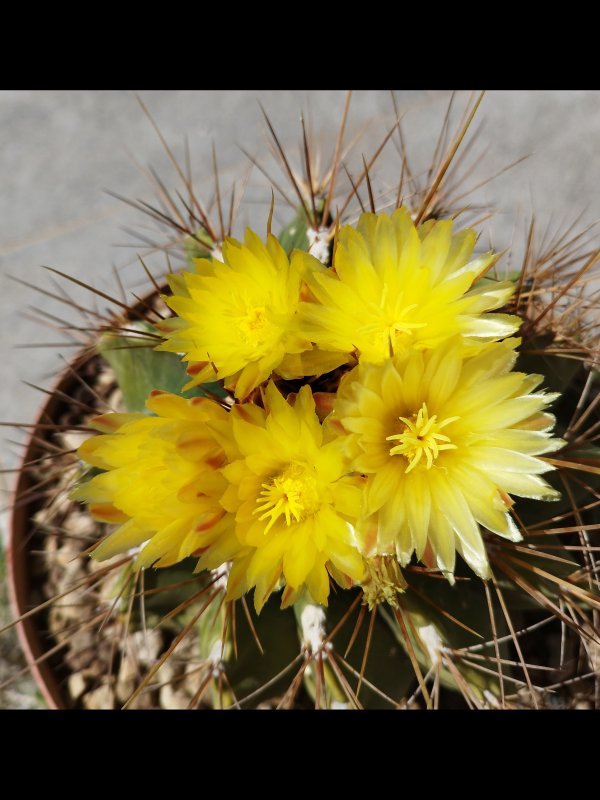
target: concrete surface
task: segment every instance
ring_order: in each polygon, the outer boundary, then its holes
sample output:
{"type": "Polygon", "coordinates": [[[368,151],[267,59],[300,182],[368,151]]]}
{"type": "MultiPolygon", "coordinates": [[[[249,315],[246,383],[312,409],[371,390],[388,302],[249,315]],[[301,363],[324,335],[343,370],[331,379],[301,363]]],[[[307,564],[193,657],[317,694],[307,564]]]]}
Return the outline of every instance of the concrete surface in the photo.
{"type": "MultiPolygon", "coordinates": [[[[128,287],[144,285],[132,236],[121,229],[125,226],[139,230],[150,223],[139,214],[102,191],[106,189],[131,197],[152,201],[152,189],[141,167],[154,166],[170,188],[179,184],[163,147],[131,91],[1,91],[0,96],[0,127],[3,145],[0,154],[0,354],[4,377],[0,384],[0,420],[31,422],[41,399],[39,393],[22,384],[23,379],[48,386],[61,363],[57,348],[17,349],[15,345],[58,341],[58,334],[27,317],[31,305],[62,315],[65,308],[8,279],[10,275],[52,290],[50,278],[40,265],[52,266],[114,293],[113,264],[128,287]]],[[[526,154],[531,157],[481,190],[480,199],[495,202],[502,211],[489,225],[493,244],[499,248],[510,242],[517,210],[525,217],[533,207],[541,221],[572,219],[582,210],[587,221],[600,218],[600,92],[588,91],[490,92],[486,95],[477,117],[485,125],[475,152],[484,152],[470,179],[472,185],[526,154]]],[[[206,199],[212,192],[210,145],[216,142],[221,172],[227,187],[232,176],[240,175],[248,162],[238,146],[264,156],[267,130],[256,100],[262,101],[283,143],[297,152],[300,135],[299,112],[303,107],[312,117],[316,131],[320,129],[333,141],[344,103],[345,92],[257,91],[149,91],[140,94],[178,158],[183,157],[183,136],[189,136],[196,186],[206,199]]],[[[445,91],[401,91],[396,93],[408,135],[409,151],[421,166],[428,164],[450,94],[445,91]]],[[[354,156],[354,174],[358,173],[361,153],[371,154],[394,120],[389,92],[355,91],[349,117],[349,133],[370,124],[354,156]]],[[[254,220],[262,232],[267,214],[265,180],[254,169],[237,232],[241,234],[244,222],[254,220]]],[[[391,146],[374,177],[391,185],[397,178],[398,155],[391,146]]],[[[18,449],[5,443],[0,453],[4,468],[16,466],[18,449]]],[[[460,111],[469,94],[460,92],[455,103],[460,111]]],[[[62,284],[89,305],[91,298],[62,284]]],[[[277,219],[285,219],[285,208],[278,200],[277,219]]],[[[165,266],[163,258],[153,266],[159,273],[165,266]]],[[[6,431],[2,441],[16,438],[6,431]]]]}

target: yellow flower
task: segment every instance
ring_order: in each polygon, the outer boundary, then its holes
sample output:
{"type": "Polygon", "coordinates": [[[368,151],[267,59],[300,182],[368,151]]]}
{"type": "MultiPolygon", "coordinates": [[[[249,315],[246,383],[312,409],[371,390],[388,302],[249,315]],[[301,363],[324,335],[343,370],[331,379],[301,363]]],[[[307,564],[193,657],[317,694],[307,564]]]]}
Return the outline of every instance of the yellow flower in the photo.
{"type": "Polygon", "coordinates": [[[325,354],[313,348],[311,342],[295,330],[295,317],[300,297],[301,277],[274,236],[269,235],[265,246],[255,234],[247,228],[244,245],[231,237],[224,242],[222,250],[224,262],[206,259],[195,259],[196,273],[185,273],[169,278],[173,296],[164,299],[178,317],[159,326],[168,339],[156,349],[183,353],[192,379],[185,388],[217,379],[224,379],[226,387],[234,389],[236,398],[244,399],[276,370],[285,379],[326,372],[346,361],[340,354],[325,354]]]}
{"type": "Polygon", "coordinates": [[[292,407],[281,395],[273,383],[268,383],[265,394],[266,410],[251,404],[233,406],[231,413],[233,434],[240,456],[221,471],[229,485],[221,500],[224,507],[235,516],[237,536],[242,546],[253,548],[244,561],[238,561],[232,568],[229,585],[229,596],[237,596],[255,586],[254,602],[258,612],[282,578],[287,587],[282,600],[284,606],[294,601],[299,591],[306,587],[315,602],[326,605],[329,592],[329,575],[346,587],[363,577],[363,560],[355,545],[352,523],[360,515],[362,490],[361,478],[347,477],[348,467],[339,441],[325,442],[310,388],[303,386],[292,407]]]}
{"type": "Polygon", "coordinates": [[[520,541],[520,534],[509,513],[512,503],[509,494],[544,500],[557,499],[558,493],[539,476],[553,467],[536,456],[558,449],[564,442],[551,436],[554,417],[543,410],[557,395],[534,391],[544,377],[511,371],[516,358],[517,338],[484,345],[477,355],[466,356],[464,343],[457,337],[432,351],[413,351],[405,358],[397,357],[379,365],[360,365],[344,377],[328,424],[337,430],[355,469],[367,476],[365,517],[358,526],[364,553],[396,554],[401,564],[406,565],[413,555],[452,576],[456,549],[479,576],[489,577],[489,566],[480,526],[512,541],[520,541]]]}
{"type": "Polygon", "coordinates": [[[498,256],[491,253],[472,259],[477,234],[472,230],[452,234],[452,220],[432,221],[415,228],[407,209],[401,208],[391,215],[366,213],[360,217],[357,228],[346,226],[340,230],[332,269],[326,269],[317,260],[306,254],[296,253],[294,260],[302,270],[315,302],[303,302],[300,308],[299,332],[325,350],[349,353],[357,350],[361,363],[381,363],[391,355],[406,352],[409,348],[430,349],[457,334],[480,341],[491,341],[513,334],[520,324],[518,317],[501,314],[482,314],[505,304],[514,288],[510,282],[487,281],[473,290],[472,285],[493,263],[498,256]]]}
{"type": "Polygon", "coordinates": [[[218,470],[225,462],[225,452],[217,439],[228,436],[228,413],[206,397],[187,400],[168,393],[154,392],[145,404],[156,416],[141,414],[107,414],[93,420],[95,427],[104,433],[87,440],[79,449],[79,454],[84,461],[105,471],[79,487],[72,497],[90,503],[90,512],[101,521],[122,524],[93,551],[95,559],[104,560],[146,543],[135,561],[139,567],[169,566],[208,546],[216,539],[227,545],[222,561],[229,560],[240,548],[233,534],[232,522],[219,503],[219,498],[227,484],[218,470]]]}

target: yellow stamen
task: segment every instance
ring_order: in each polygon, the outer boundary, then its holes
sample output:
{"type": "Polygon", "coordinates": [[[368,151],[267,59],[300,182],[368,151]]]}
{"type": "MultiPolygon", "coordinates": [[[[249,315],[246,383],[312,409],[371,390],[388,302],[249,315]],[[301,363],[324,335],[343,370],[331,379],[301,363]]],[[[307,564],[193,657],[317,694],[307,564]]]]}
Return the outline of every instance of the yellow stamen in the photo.
{"type": "Polygon", "coordinates": [[[314,471],[311,467],[296,463],[291,465],[278,476],[273,478],[267,483],[262,484],[263,490],[257,500],[260,504],[253,513],[260,514],[259,520],[271,518],[265,529],[266,534],[280,516],[284,516],[287,526],[291,525],[293,521],[300,522],[316,512],[321,504],[314,471]]]}
{"type": "Polygon", "coordinates": [[[410,418],[398,417],[405,427],[402,432],[385,437],[387,441],[398,441],[398,444],[390,448],[390,455],[404,455],[409,462],[406,473],[411,471],[425,458],[427,470],[431,468],[440,451],[456,449],[456,445],[452,444],[450,438],[439,431],[460,417],[450,417],[438,423],[436,414],[430,417],[427,407],[424,402],[418,413],[410,418]]]}
{"type": "Polygon", "coordinates": [[[245,313],[236,321],[239,327],[239,331],[244,341],[248,344],[253,346],[257,346],[263,343],[272,333],[273,329],[273,325],[267,317],[265,307],[257,307],[249,306],[245,309],[245,313]]]}
{"type": "MultiPolygon", "coordinates": [[[[387,297],[387,283],[383,290],[380,308],[376,308],[374,304],[369,305],[381,318],[375,323],[363,326],[359,330],[359,335],[365,335],[376,341],[387,343],[390,357],[404,351],[411,343],[413,336],[413,332],[426,326],[426,322],[411,322],[406,319],[407,315],[416,308],[418,304],[412,304],[405,307],[391,316],[383,310],[385,301],[387,297]]],[[[402,297],[401,293],[398,299],[402,297]]]]}

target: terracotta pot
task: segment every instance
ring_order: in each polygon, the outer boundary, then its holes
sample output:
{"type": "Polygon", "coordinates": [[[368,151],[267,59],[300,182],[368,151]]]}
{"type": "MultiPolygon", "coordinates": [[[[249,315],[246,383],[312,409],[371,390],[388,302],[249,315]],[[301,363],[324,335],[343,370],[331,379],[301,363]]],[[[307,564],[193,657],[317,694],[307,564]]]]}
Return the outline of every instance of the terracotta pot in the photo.
{"type": "MultiPolygon", "coordinates": [[[[56,392],[61,392],[69,396],[77,384],[76,373],[93,359],[95,355],[88,350],[79,354],[70,364],[68,369],[62,373],[54,387],[54,391],[43,406],[30,436],[23,459],[15,488],[7,551],[7,567],[9,598],[14,618],[20,618],[31,610],[31,596],[33,587],[32,564],[30,545],[31,518],[35,510],[36,501],[27,497],[27,493],[34,485],[32,476],[24,465],[40,457],[44,451],[35,438],[44,438],[47,429],[40,426],[56,418],[66,406],[65,398],[56,392]]],[[[64,709],[69,707],[66,691],[61,685],[54,669],[49,660],[39,660],[49,649],[48,642],[40,626],[39,614],[33,614],[17,624],[18,636],[30,669],[45,700],[51,709],[64,709]]]]}
{"type": "MultiPolygon", "coordinates": [[[[69,404],[66,398],[70,397],[79,384],[78,376],[97,356],[93,348],[88,346],[77,354],[57,379],[52,392],[43,406],[32,428],[22,461],[14,491],[7,550],[7,571],[9,599],[14,619],[21,618],[36,605],[31,600],[34,583],[33,558],[31,554],[31,519],[40,506],[40,501],[26,495],[35,484],[33,478],[25,465],[46,453],[36,439],[47,439],[47,428],[42,427],[59,418],[69,404]]],[[[53,658],[43,659],[44,654],[55,644],[44,630],[42,624],[44,613],[27,616],[16,625],[20,642],[30,669],[45,700],[51,709],[65,709],[73,707],[64,681],[57,673],[56,664],[60,658],[60,653],[53,658]]],[[[168,287],[162,286],[136,302],[124,318],[131,320],[144,319],[148,309],[168,287]]]]}

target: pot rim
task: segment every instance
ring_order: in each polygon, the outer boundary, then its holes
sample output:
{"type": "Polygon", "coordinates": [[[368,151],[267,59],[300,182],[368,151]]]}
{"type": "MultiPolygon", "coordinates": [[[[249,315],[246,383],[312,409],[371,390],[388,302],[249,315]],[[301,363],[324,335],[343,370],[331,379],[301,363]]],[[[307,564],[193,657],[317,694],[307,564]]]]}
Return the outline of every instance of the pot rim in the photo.
{"type": "Polygon", "coordinates": [[[19,504],[19,498],[31,487],[32,482],[25,465],[32,460],[39,447],[34,440],[41,433],[40,426],[46,420],[53,417],[58,406],[65,403],[64,399],[58,396],[57,391],[67,394],[76,382],[76,373],[94,357],[95,353],[88,347],[79,352],[69,363],[56,379],[49,398],[43,405],[29,433],[28,443],[19,467],[17,479],[13,492],[6,553],[8,594],[9,602],[20,644],[30,670],[45,701],[50,709],[55,710],[68,708],[65,698],[65,691],[60,685],[54,670],[45,656],[48,650],[36,620],[36,613],[28,614],[31,610],[28,605],[32,587],[30,557],[27,545],[27,538],[30,521],[29,502],[19,504]]]}
{"type": "MultiPolygon", "coordinates": [[[[56,378],[49,397],[42,406],[30,431],[26,448],[18,469],[17,478],[11,497],[12,503],[8,527],[8,540],[6,550],[6,565],[9,603],[17,631],[19,641],[29,668],[44,699],[51,710],[63,710],[69,708],[66,690],[60,684],[54,669],[45,656],[48,651],[47,645],[36,621],[37,613],[27,614],[31,609],[27,607],[31,591],[31,579],[30,558],[27,545],[27,533],[30,521],[29,501],[19,505],[19,498],[32,484],[25,465],[32,459],[37,447],[34,440],[41,432],[40,425],[53,418],[58,407],[66,403],[65,397],[58,397],[57,391],[67,395],[77,383],[77,373],[97,355],[95,346],[86,345],[76,354],[56,378]]],[[[167,291],[167,285],[161,284],[136,301],[125,315],[126,319],[139,318],[153,301],[167,291]]]]}

